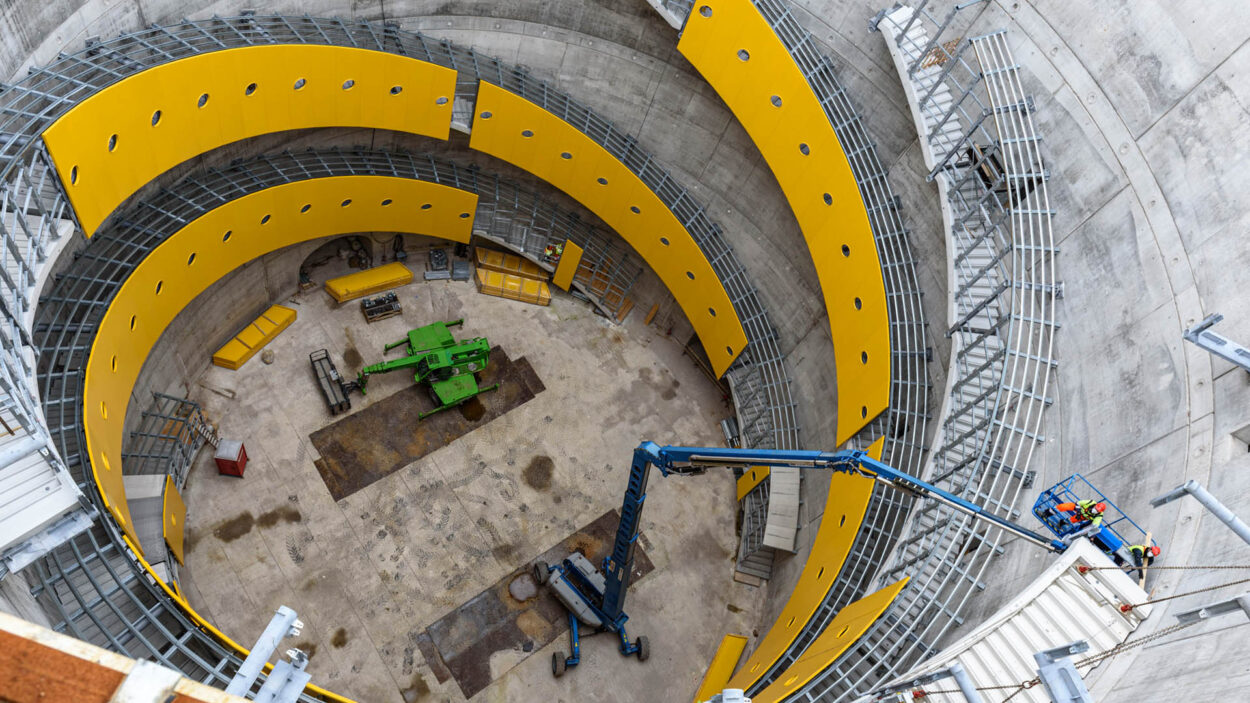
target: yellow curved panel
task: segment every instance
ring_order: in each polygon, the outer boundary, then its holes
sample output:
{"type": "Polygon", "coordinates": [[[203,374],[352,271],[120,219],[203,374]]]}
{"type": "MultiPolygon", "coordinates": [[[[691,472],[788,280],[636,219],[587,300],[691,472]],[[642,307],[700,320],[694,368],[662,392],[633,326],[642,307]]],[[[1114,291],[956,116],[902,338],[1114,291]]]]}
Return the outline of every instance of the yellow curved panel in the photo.
{"type": "Polygon", "coordinates": [[[728,296],[709,263],[688,231],[648,186],[613,155],[578,129],[537,105],[498,86],[480,82],[470,146],[522,168],[557,187],[591,210],[628,242],[656,272],[682,308],[702,342],[717,376],[722,375],[746,346],[746,335],[728,296]]]}
{"type": "Polygon", "coordinates": [[[705,77],[745,128],[774,173],[800,225],[819,278],[834,345],[838,392],[837,441],[841,445],[888,406],[891,368],[890,331],[883,276],[871,227],[854,175],[833,128],[803,74],[771,27],[749,0],[699,0],[684,28],[677,48],[705,77]]]}
{"type": "Polygon", "coordinates": [[[238,48],[200,54],[149,68],[107,87],[79,103],[42,134],[85,234],[89,237],[120,203],[158,175],[189,159],[235,141],[284,130],[333,127],[386,129],[448,139],[456,71],[417,59],[383,52],[333,46],[281,44],[238,48]]]}
{"type": "Polygon", "coordinates": [[[905,578],[893,584],[856,601],[839,611],[823,632],[808,648],[802,656],[776,678],[773,683],[752,698],[753,703],[777,703],[800,689],[814,677],[825,669],[855,643],[880,616],[896,597],[909,579],[905,578]]]}
{"type": "MultiPolygon", "coordinates": [[[[727,688],[747,689],[772,668],[801,633],[823,601],[848,556],[866,511],[874,482],[872,478],[842,473],[832,473],[826,504],[812,548],[791,596],[776,621],[748,659],[729,681],[727,688]]],[[[866,450],[869,455],[879,460],[883,449],[884,438],[880,438],[866,450]]]]}
{"type": "Polygon", "coordinates": [[[163,493],[162,511],[163,527],[162,531],[164,540],[173,555],[179,563],[185,565],[184,552],[184,537],[186,508],[185,503],[175,485],[172,476],[167,476],[163,493]]]}
{"type": "Polygon", "coordinates": [[[298,242],[356,232],[398,232],[429,235],[466,243],[470,239],[477,195],[449,187],[411,179],[377,176],[343,176],[300,181],[263,190],[227,203],[190,222],[151,252],[128,277],[105,312],[88,358],[84,390],[84,429],[92,472],[107,507],[127,535],[137,544],[125,496],[121,468],[122,427],[132,389],[149,351],[170,322],[197,295],[230,271],[264,254],[298,242]]]}
{"type": "Polygon", "coordinates": [[[694,697],[693,703],[700,703],[708,700],[714,695],[720,693],[726,688],[726,684],[748,641],[748,637],[732,634],[726,634],[721,641],[694,697]]]}

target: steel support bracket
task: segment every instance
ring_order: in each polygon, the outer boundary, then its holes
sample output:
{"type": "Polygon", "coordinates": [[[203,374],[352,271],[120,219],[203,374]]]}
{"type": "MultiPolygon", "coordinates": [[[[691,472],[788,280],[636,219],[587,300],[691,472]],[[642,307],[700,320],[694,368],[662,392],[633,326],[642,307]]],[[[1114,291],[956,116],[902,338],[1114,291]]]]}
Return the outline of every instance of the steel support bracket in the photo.
{"type": "Polygon", "coordinates": [[[1192,327],[1185,330],[1183,338],[1215,355],[1228,361],[1250,372],[1250,349],[1211,330],[1214,325],[1224,319],[1223,314],[1213,313],[1192,327]]]}
{"type": "Polygon", "coordinates": [[[1070,657],[1089,650],[1088,641],[1081,640],[1059,647],[1035,653],[1034,658],[1039,667],[1038,672],[1041,684],[1054,703],[1093,703],[1093,699],[1070,657]]]}
{"type": "Polygon", "coordinates": [[[1189,611],[1182,612],[1176,615],[1178,624],[1191,624],[1222,615],[1242,611],[1250,618],[1250,593],[1244,593],[1232,599],[1219,602],[1189,611]]]}

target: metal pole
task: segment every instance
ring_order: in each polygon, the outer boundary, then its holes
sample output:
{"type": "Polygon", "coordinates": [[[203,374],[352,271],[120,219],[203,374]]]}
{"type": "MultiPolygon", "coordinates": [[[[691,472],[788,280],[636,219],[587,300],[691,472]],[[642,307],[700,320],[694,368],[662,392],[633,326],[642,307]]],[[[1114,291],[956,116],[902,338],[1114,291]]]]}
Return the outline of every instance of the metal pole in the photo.
{"type": "Polygon", "coordinates": [[[1170,492],[1151,501],[1152,506],[1156,508],[1180,498],[1187,494],[1192,496],[1210,512],[1223,522],[1244,541],[1250,544],[1250,527],[1233,512],[1211,494],[1199,483],[1191,479],[1170,492]]]}
{"type": "Polygon", "coordinates": [[[226,693],[238,696],[246,695],[261,672],[265,664],[285,636],[298,636],[304,624],[297,619],[296,612],[285,606],[280,606],[226,689],[226,693]]]}
{"type": "Polygon", "coordinates": [[[955,661],[949,666],[947,670],[954,679],[960,690],[968,703],[982,703],[982,699],[979,694],[974,683],[962,665],[959,661],[955,661]]]}

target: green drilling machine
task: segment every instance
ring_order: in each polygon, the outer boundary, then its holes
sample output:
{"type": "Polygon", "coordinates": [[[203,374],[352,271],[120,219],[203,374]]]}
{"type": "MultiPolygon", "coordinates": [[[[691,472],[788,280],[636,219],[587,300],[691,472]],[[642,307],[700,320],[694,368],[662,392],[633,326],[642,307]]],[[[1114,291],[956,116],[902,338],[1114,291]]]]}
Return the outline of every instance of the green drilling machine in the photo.
{"type": "Polygon", "coordinates": [[[433,399],[438,407],[419,414],[419,419],[461,404],[480,394],[497,389],[499,384],[479,388],[475,375],[488,367],[490,344],[484,336],[457,343],[448,328],[463,325],[464,319],[449,322],[437,322],[409,331],[405,338],[385,346],[384,353],[406,344],[408,356],[365,367],[359,372],[356,385],[362,393],[366,393],[367,381],[370,375],[411,368],[415,369],[414,380],[418,383],[428,384],[433,399]]]}

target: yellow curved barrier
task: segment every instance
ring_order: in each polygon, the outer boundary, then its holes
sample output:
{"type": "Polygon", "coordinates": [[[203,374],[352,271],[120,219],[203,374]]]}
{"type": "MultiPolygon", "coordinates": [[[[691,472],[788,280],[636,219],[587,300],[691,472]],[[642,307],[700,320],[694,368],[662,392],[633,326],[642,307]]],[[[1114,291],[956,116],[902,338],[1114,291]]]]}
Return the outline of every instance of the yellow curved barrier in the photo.
{"type": "Polygon", "coordinates": [[[244,47],[201,54],[151,67],[105,88],[79,103],[50,126],[42,135],[86,236],[90,236],[117,206],[161,173],[189,159],[235,141],[279,131],[314,128],[351,127],[393,130],[448,139],[457,72],[425,61],[383,52],[334,46],[279,44],[244,47]]]}
{"type": "Polygon", "coordinates": [[[746,346],[746,335],[724,288],[692,236],[652,190],[623,163],[581,131],[536,104],[495,85],[480,82],[469,146],[522,168],[562,190],[597,215],[631,245],[655,271],[682,308],[704,346],[717,376],[722,375],[746,346]]]}
{"type": "Polygon", "coordinates": [[[871,227],[853,172],[833,128],[803,74],[771,27],[749,0],[699,0],[689,16],[677,48],[706,78],[750,135],[776,177],[801,228],[820,281],[834,345],[838,392],[837,442],[842,445],[888,406],[891,368],[890,331],[882,270],[871,227]]]}
{"type": "Polygon", "coordinates": [[[748,642],[748,637],[732,634],[726,634],[717,649],[693,698],[693,703],[700,703],[708,700],[714,695],[722,692],[748,642]]]}
{"type": "Polygon", "coordinates": [[[277,186],[236,199],[193,220],[153,250],[126,279],[103,316],[87,362],[84,389],[84,426],[90,466],[106,506],[133,543],[138,544],[125,496],[121,467],[124,418],[133,388],[148,353],[168,325],[193,298],[230,271],[266,253],[298,242],[363,231],[424,234],[467,243],[471,234],[477,195],[426,181],[382,176],[345,176],[306,180],[277,186]]]}
{"type": "Polygon", "coordinates": [[[778,703],[797,691],[830,665],[858,640],[894,600],[909,578],[904,579],[849,604],[838,613],[822,633],[808,648],[802,656],[776,678],[773,683],[751,698],[754,703],[778,703]]]}
{"type": "MultiPolygon", "coordinates": [[[[874,482],[872,478],[842,473],[833,473],[820,526],[801,574],[789,599],[774,624],[746,661],[729,681],[727,687],[746,690],[779,661],[820,606],[848,556],[868,506],[874,482]]],[[[885,438],[880,438],[867,449],[869,455],[879,461],[885,438]]],[[[809,472],[809,481],[815,477],[809,472]]]]}

